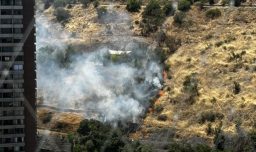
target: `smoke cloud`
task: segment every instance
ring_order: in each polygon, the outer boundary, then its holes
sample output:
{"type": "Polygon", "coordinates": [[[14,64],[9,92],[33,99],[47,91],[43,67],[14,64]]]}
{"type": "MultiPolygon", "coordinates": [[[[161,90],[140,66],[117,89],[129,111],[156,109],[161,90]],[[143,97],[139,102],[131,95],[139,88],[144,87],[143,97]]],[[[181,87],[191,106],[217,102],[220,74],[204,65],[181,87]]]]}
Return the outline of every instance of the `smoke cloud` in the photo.
{"type": "MultiPolygon", "coordinates": [[[[78,50],[72,43],[80,39],[65,31],[60,24],[49,21],[47,17],[40,13],[37,13],[36,19],[37,43],[36,41],[37,51],[37,74],[38,96],[43,99],[43,104],[60,108],[61,109],[73,109],[85,111],[85,117],[92,117],[92,113],[102,117],[96,117],[103,121],[108,121],[129,120],[136,121],[140,115],[144,113],[149,104],[150,100],[158,91],[162,87],[161,83],[162,77],[161,72],[162,70],[153,47],[140,40],[131,36],[122,37],[123,42],[116,37],[106,44],[96,44],[93,50],[88,50],[80,48],[78,50]],[[126,51],[131,51],[131,53],[125,53],[120,55],[116,54],[110,54],[108,50],[119,50],[126,51]]],[[[119,17],[123,19],[123,13],[120,17],[116,13],[115,22],[119,17]]],[[[119,28],[110,28],[115,34],[119,28]]],[[[125,23],[129,24],[129,19],[127,16],[125,23]]],[[[111,18],[104,19],[111,23],[111,18]]]]}

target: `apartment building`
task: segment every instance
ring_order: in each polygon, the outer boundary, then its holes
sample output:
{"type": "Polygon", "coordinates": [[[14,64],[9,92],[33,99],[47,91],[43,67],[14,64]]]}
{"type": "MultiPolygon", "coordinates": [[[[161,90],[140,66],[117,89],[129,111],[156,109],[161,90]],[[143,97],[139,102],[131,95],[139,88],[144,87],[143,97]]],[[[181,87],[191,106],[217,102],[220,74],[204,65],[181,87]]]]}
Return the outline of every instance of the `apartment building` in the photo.
{"type": "Polygon", "coordinates": [[[35,112],[36,94],[35,49],[35,39],[34,16],[34,7],[35,3],[34,0],[0,0],[0,152],[34,152],[36,149],[36,119],[35,112]]]}

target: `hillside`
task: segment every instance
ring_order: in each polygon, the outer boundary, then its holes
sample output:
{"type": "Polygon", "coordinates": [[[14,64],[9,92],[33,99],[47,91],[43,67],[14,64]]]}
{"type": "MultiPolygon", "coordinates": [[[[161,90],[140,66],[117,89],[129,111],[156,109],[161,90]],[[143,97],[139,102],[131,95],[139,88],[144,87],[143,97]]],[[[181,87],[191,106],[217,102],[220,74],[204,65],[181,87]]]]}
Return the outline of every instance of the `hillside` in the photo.
{"type": "Polygon", "coordinates": [[[200,11],[195,7],[187,13],[186,22],[190,24],[179,27],[172,25],[173,19],[169,17],[165,22],[167,34],[182,40],[182,44],[166,61],[168,68],[167,72],[171,78],[165,80],[165,87],[160,97],[155,103],[155,108],[145,119],[142,128],[138,133],[134,134],[135,138],[138,136],[143,138],[148,137],[160,129],[165,130],[172,129],[175,133],[175,137],[179,139],[203,142],[207,139],[207,142],[212,144],[213,136],[206,133],[207,127],[211,124],[213,128],[218,125],[221,120],[223,124],[222,130],[231,137],[237,135],[236,124],[240,124],[243,131],[248,132],[255,127],[256,117],[256,101],[255,87],[256,81],[255,77],[256,63],[255,65],[256,49],[256,31],[254,9],[246,8],[221,8],[222,16],[214,20],[207,19],[204,14],[204,11],[200,11]],[[184,80],[194,72],[197,80],[199,95],[192,99],[188,92],[184,92],[184,80]],[[241,91],[237,94],[233,93],[234,87],[234,82],[239,83],[241,91]],[[159,120],[159,115],[165,115],[168,117],[163,121],[159,120]],[[217,115],[222,115],[219,120],[212,120],[217,115]],[[160,106],[162,111],[157,112],[160,106]],[[207,122],[208,119],[214,122],[207,122]],[[201,121],[205,118],[205,122],[201,121]]]}
{"type": "MultiPolygon", "coordinates": [[[[159,54],[165,54],[163,77],[163,87],[158,96],[148,110],[145,117],[140,123],[140,128],[135,132],[129,134],[129,138],[133,140],[138,140],[144,143],[152,145],[158,151],[165,151],[170,143],[178,141],[195,144],[206,144],[212,147],[216,146],[216,137],[223,134],[225,149],[230,150],[235,147],[238,151],[247,151],[246,146],[250,147],[252,143],[247,136],[256,128],[256,35],[256,9],[253,7],[225,7],[217,6],[201,8],[198,6],[193,6],[187,13],[186,11],[179,24],[175,23],[175,15],[167,16],[157,31],[153,32],[141,39],[149,41],[153,44],[157,43],[160,49],[159,54]],[[211,18],[206,16],[207,10],[218,8],[221,12],[220,16],[211,18]],[[166,40],[158,40],[161,34],[165,35],[166,40]]],[[[63,28],[79,37],[79,43],[93,46],[111,41],[121,41],[125,43],[120,37],[113,37],[110,35],[115,35],[122,34],[130,36],[137,36],[142,37],[141,33],[142,29],[137,22],[142,22],[142,9],[136,13],[130,13],[125,9],[125,5],[121,5],[113,3],[113,5],[108,5],[102,4],[97,9],[90,5],[86,8],[79,4],[75,4],[71,6],[66,6],[64,9],[69,12],[70,16],[65,22],[62,22],[63,28]],[[99,18],[99,8],[104,8],[115,12],[120,14],[112,17],[110,21],[99,18]],[[115,32],[109,35],[108,31],[115,32]]],[[[62,113],[60,119],[67,124],[69,119],[72,127],[68,127],[62,130],[75,131],[78,127],[78,121],[82,119],[80,114],[72,113],[62,113]]],[[[54,21],[56,21],[54,15],[55,7],[50,7],[43,13],[54,21]]],[[[39,113],[41,117],[45,114],[46,109],[39,109],[39,113]]],[[[43,124],[40,128],[48,128],[43,124]]]]}

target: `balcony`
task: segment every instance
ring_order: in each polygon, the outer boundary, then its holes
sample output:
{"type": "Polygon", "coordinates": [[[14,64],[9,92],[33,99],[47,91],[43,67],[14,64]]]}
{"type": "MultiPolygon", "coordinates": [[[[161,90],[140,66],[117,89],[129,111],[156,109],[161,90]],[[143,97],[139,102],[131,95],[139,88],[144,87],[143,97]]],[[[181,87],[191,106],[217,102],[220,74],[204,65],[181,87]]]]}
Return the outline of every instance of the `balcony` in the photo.
{"type": "Polygon", "coordinates": [[[0,120],[8,120],[21,119],[25,119],[25,117],[23,116],[2,116],[1,115],[0,120]]]}
{"type": "MultiPolygon", "coordinates": [[[[12,37],[12,38],[23,38],[23,34],[0,34],[0,38],[5,38],[5,37],[12,37]]],[[[8,27],[8,24],[7,25],[4,25],[4,26],[8,27]]],[[[3,25],[0,25],[0,28],[1,28],[1,26],[3,26],[3,25]]],[[[13,28],[17,28],[13,26],[13,28]]],[[[9,26],[10,27],[10,26],[9,26]]],[[[18,27],[19,28],[19,27],[18,27]]],[[[22,27],[21,27],[22,28],[22,27]]]]}
{"type": "Polygon", "coordinates": [[[10,18],[15,19],[23,19],[23,15],[0,15],[0,19],[6,19],[10,18]]]}
{"type": "Polygon", "coordinates": [[[21,5],[0,5],[0,9],[23,9],[23,6],[21,5]]]}
{"type": "Polygon", "coordinates": [[[11,143],[1,144],[0,142],[0,147],[13,147],[17,146],[21,147],[25,146],[25,143],[23,142],[21,143],[11,143]]]}
{"type": "Polygon", "coordinates": [[[21,137],[25,137],[25,134],[7,134],[5,135],[1,135],[1,138],[10,138],[21,137]]]}

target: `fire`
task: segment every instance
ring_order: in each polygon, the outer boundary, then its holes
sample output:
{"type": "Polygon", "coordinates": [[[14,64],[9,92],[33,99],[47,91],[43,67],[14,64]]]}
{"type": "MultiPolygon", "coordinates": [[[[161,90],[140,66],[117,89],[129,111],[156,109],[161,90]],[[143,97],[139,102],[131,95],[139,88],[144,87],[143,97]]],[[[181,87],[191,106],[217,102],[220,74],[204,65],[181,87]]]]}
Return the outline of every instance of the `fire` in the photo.
{"type": "Polygon", "coordinates": [[[163,75],[163,79],[166,80],[168,76],[167,77],[167,72],[164,70],[162,74],[163,75]]]}

